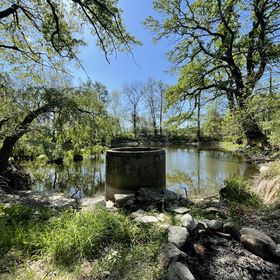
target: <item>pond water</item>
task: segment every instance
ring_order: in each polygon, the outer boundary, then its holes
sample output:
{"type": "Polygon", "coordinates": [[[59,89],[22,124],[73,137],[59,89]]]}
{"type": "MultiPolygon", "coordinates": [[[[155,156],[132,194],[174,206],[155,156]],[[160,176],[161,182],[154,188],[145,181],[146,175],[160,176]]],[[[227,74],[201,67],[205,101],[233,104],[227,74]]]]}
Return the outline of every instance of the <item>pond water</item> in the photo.
{"type": "MultiPolygon", "coordinates": [[[[165,147],[166,153],[166,170],[167,188],[185,194],[186,189],[191,199],[215,195],[222,186],[225,179],[231,176],[238,175],[243,176],[248,178],[257,172],[257,166],[244,162],[241,156],[228,152],[220,151],[212,149],[201,149],[186,147],[165,147]]],[[[76,163],[67,164],[63,166],[52,165],[38,166],[28,164],[27,169],[32,175],[34,182],[33,190],[41,192],[62,192],[67,196],[73,196],[74,194],[80,198],[87,196],[95,196],[96,194],[104,191],[105,171],[105,157],[104,155],[97,159],[87,160],[76,163]]]]}

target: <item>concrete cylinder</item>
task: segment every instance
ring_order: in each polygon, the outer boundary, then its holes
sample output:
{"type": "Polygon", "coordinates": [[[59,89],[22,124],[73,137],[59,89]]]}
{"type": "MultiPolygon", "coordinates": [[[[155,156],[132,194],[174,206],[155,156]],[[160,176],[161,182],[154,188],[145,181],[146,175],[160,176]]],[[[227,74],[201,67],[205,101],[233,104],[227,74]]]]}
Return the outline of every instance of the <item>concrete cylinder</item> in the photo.
{"type": "Polygon", "coordinates": [[[142,187],[151,187],[162,190],[166,188],[166,173],[165,154],[165,150],[155,148],[126,147],[122,148],[117,148],[106,151],[106,174],[105,197],[106,200],[114,200],[114,194],[133,194],[142,187]]]}

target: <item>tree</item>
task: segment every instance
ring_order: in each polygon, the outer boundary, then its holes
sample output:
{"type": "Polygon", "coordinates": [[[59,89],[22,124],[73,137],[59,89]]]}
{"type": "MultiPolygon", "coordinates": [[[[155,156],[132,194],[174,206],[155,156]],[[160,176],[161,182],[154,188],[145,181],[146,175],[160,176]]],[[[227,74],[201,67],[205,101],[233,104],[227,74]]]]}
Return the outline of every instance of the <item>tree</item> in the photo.
{"type": "MultiPolygon", "coordinates": [[[[3,173],[9,166],[9,159],[12,155],[13,149],[19,139],[28,132],[32,123],[40,116],[55,110],[55,109],[60,108],[66,109],[75,106],[74,102],[66,97],[63,91],[59,91],[56,89],[51,88],[47,89],[43,88],[29,88],[22,90],[19,94],[15,96],[15,90],[7,88],[1,90],[1,96],[5,94],[5,99],[13,99],[13,102],[19,104],[13,108],[18,112],[10,114],[10,117],[1,127],[3,137],[2,139],[2,144],[0,150],[0,173],[3,173]],[[28,99],[29,92],[32,92],[33,100],[28,99]],[[15,98],[17,102],[14,102],[15,98]]],[[[5,100],[7,101],[9,106],[9,100],[5,100]]]]}
{"type": "Polygon", "coordinates": [[[131,121],[133,125],[133,129],[134,137],[137,138],[138,127],[137,126],[137,122],[139,118],[138,113],[139,104],[144,92],[143,87],[143,85],[139,82],[134,82],[130,84],[125,84],[123,90],[123,94],[127,97],[128,103],[130,107],[131,113],[131,121]]]}
{"type": "Polygon", "coordinates": [[[97,0],[69,0],[65,1],[51,0],[20,0],[16,1],[4,0],[0,2],[0,32],[1,36],[0,51],[0,56],[2,60],[17,66],[23,64],[30,69],[36,64],[42,66],[57,69],[62,60],[69,59],[75,59],[79,62],[77,55],[77,51],[78,47],[86,43],[78,36],[84,28],[90,29],[91,33],[97,38],[97,45],[100,46],[107,60],[109,55],[113,52],[119,50],[131,51],[131,45],[137,42],[134,37],[127,33],[121,19],[121,12],[116,5],[116,0],[110,0],[103,1],[97,0]]]}
{"type": "Polygon", "coordinates": [[[154,136],[157,136],[158,131],[157,126],[157,122],[159,110],[159,96],[157,96],[157,86],[156,81],[151,78],[149,78],[146,83],[144,89],[144,96],[145,102],[148,108],[154,132],[154,136]]]}
{"type": "Polygon", "coordinates": [[[209,106],[206,114],[204,118],[203,127],[203,134],[208,137],[210,137],[213,139],[220,140],[222,135],[222,123],[223,119],[219,112],[217,104],[213,104],[209,106]]]}
{"type": "MultiPolygon", "coordinates": [[[[155,39],[159,40],[164,37],[175,37],[177,44],[169,53],[169,58],[180,71],[178,85],[171,87],[167,95],[170,104],[183,101],[189,98],[195,98],[201,93],[210,93],[209,100],[213,100],[220,96],[226,96],[231,111],[245,109],[247,100],[253,95],[268,66],[275,67],[280,55],[280,47],[277,40],[279,33],[279,24],[280,2],[276,0],[251,0],[247,1],[235,0],[203,0],[187,1],[177,0],[173,1],[163,0],[154,0],[154,9],[165,15],[159,20],[149,17],[145,23],[157,34],[155,39]]],[[[249,144],[253,144],[256,138],[266,140],[253,115],[244,115],[242,119],[242,126],[249,144]]]]}

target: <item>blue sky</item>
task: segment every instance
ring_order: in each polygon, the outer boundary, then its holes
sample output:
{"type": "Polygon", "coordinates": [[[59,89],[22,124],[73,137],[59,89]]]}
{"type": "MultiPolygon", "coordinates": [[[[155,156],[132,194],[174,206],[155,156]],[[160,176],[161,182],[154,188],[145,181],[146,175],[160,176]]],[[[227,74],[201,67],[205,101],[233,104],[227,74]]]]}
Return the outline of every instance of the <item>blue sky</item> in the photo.
{"type": "MultiPolygon", "coordinates": [[[[168,72],[171,66],[167,59],[166,51],[173,46],[167,40],[154,44],[152,40],[153,36],[152,32],[143,26],[142,22],[150,15],[156,15],[152,8],[152,0],[119,0],[119,6],[123,11],[123,19],[128,31],[141,41],[145,45],[137,47],[133,50],[134,60],[130,54],[120,53],[115,56],[110,57],[110,65],[106,60],[103,53],[95,45],[95,40],[92,36],[86,35],[88,46],[81,48],[79,57],[81,58],[83,65],[91,79],[99,81],[106,85],[109,90],[121,90],[124,83],[136,81],[146,81],[147,77],[152,77],[157,80],[161,80],[166,83],[171,84],[176,83],[176,77],[168,72]]],[[[73,70],[76,82],[87,78],[85,73],[81,70],[73,70]]]]}

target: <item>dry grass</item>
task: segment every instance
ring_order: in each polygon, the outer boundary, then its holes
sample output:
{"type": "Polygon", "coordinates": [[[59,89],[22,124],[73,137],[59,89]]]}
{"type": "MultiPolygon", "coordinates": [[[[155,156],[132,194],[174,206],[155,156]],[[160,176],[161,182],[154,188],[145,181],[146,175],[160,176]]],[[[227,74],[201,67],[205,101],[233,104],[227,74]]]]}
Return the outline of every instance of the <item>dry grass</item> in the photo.
{"type": "Polygon", "coordinates": [[[259,194],[262,198],[264,202],[265,203],[269,204],[274,203],[280,199],[280,160],[269,165],[267,170],[266,170],[255,177],[252,182],[253,190],[259,194]]]}

